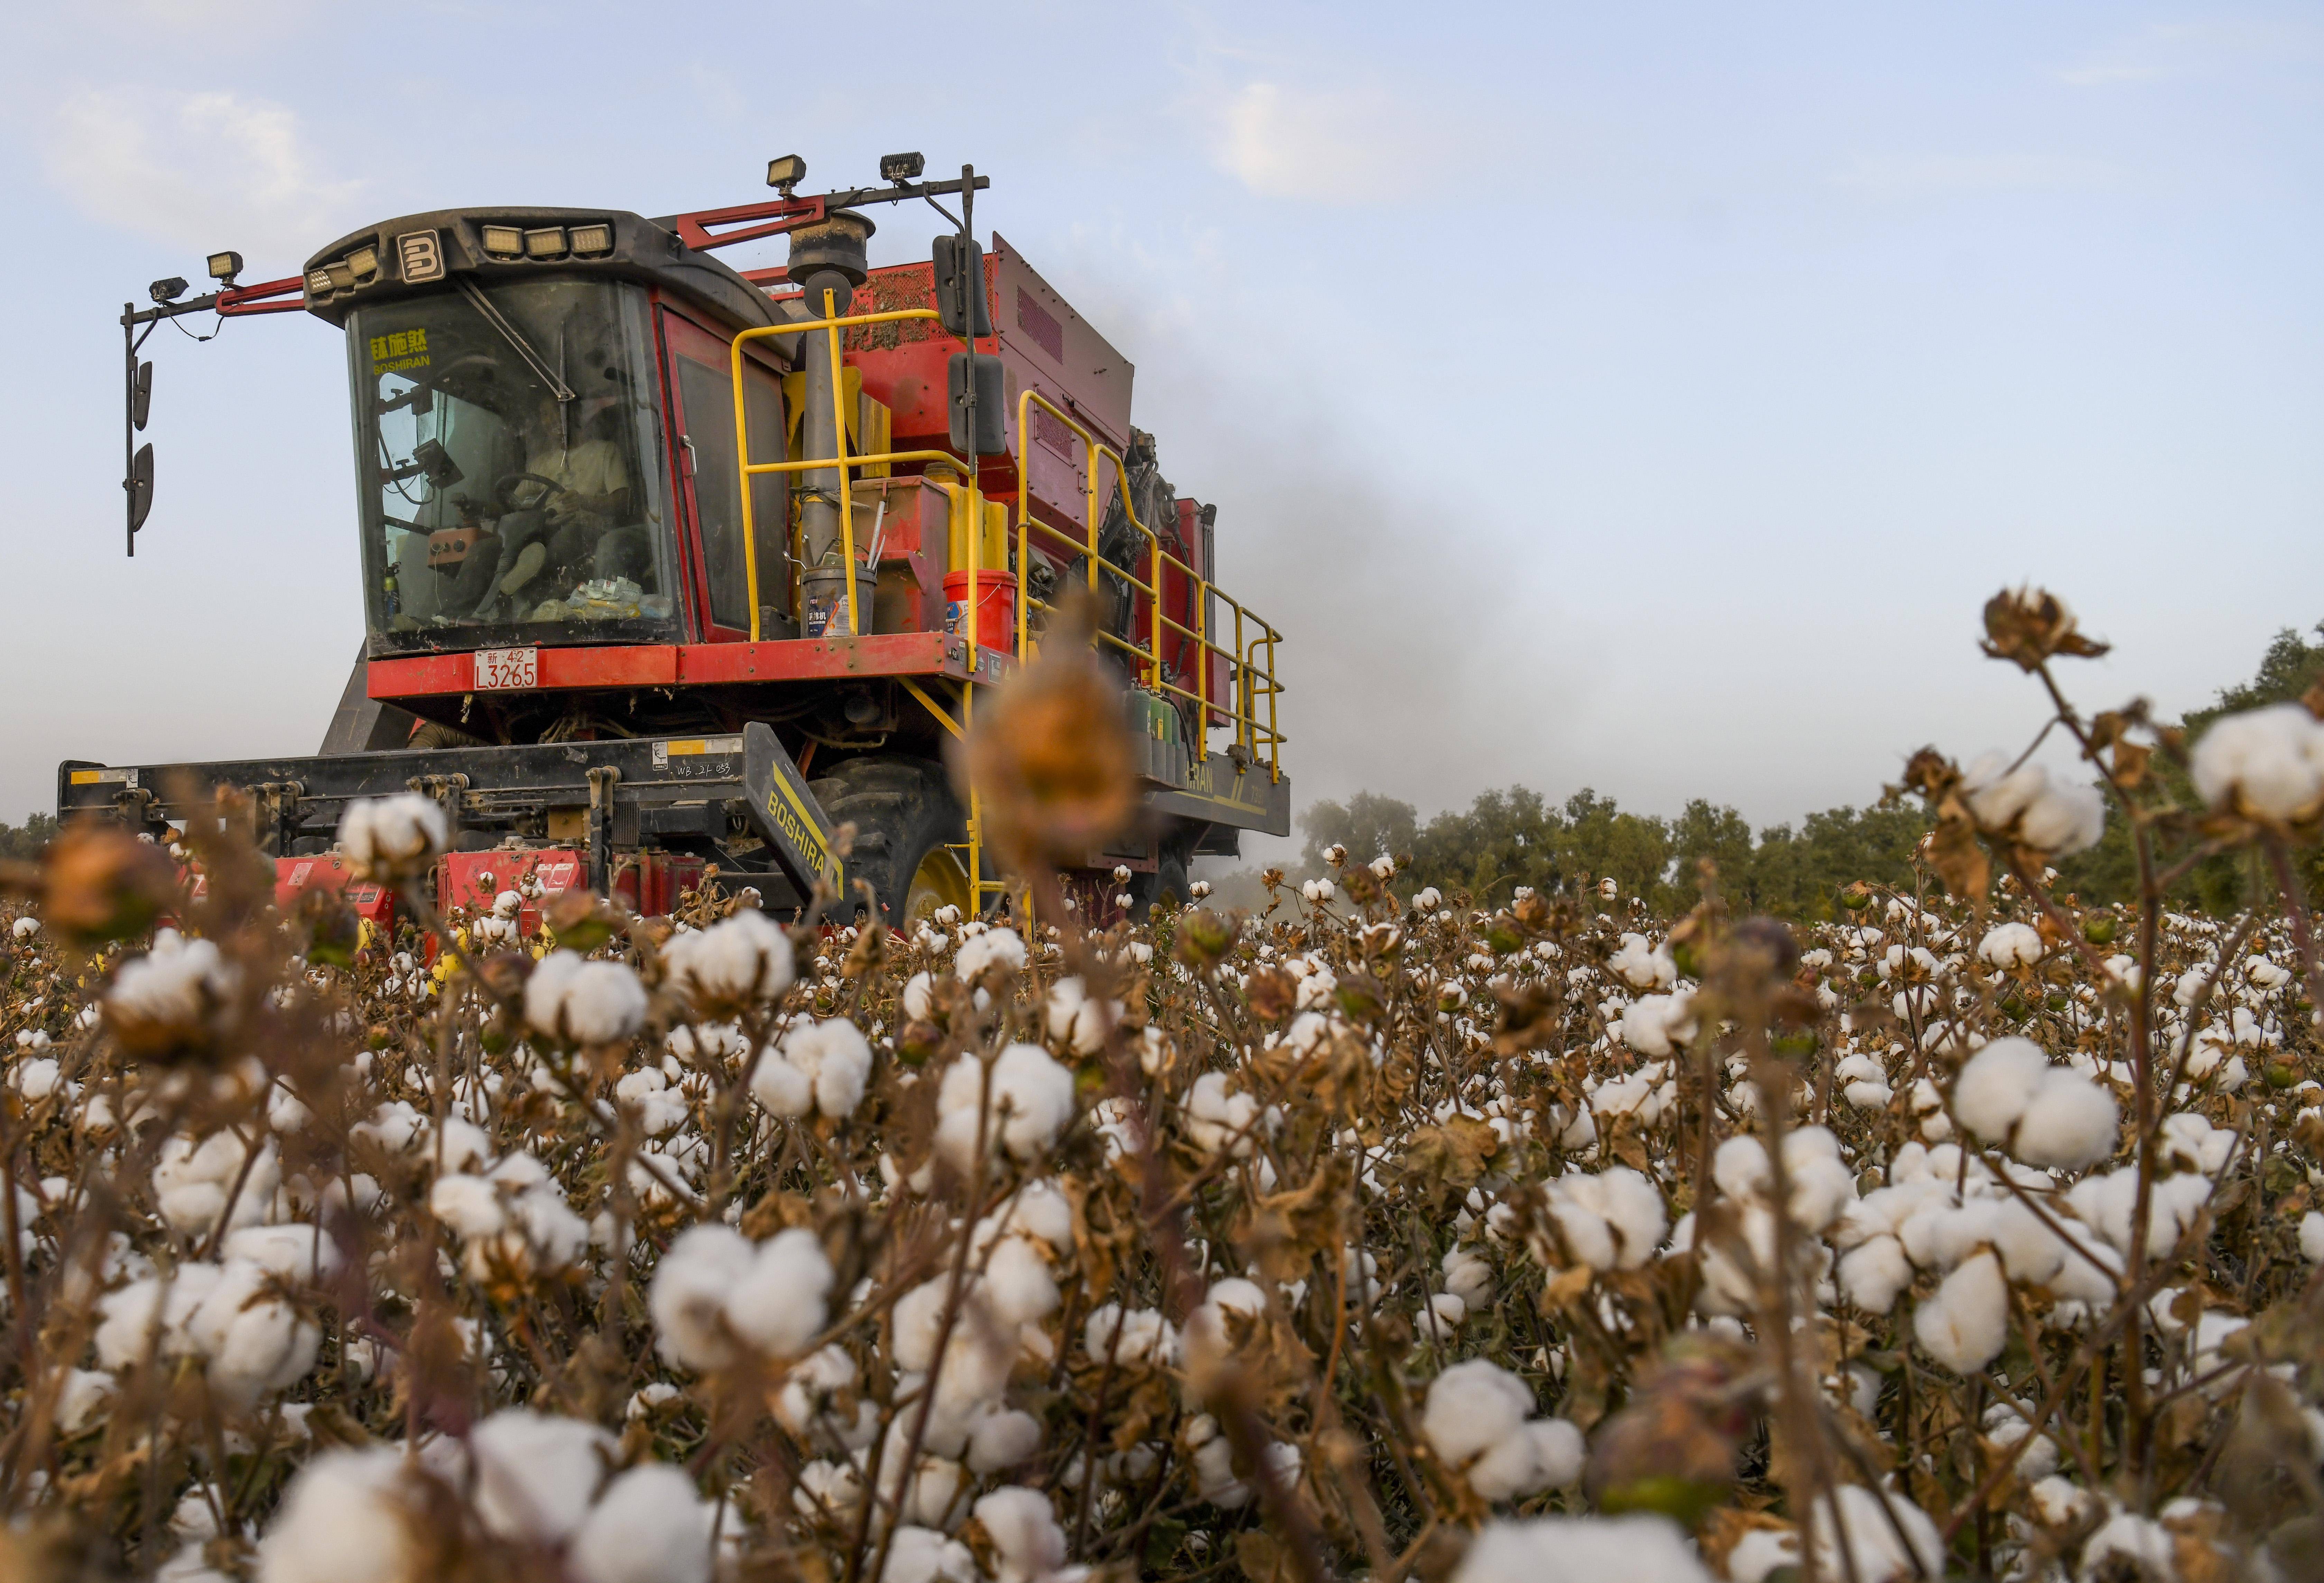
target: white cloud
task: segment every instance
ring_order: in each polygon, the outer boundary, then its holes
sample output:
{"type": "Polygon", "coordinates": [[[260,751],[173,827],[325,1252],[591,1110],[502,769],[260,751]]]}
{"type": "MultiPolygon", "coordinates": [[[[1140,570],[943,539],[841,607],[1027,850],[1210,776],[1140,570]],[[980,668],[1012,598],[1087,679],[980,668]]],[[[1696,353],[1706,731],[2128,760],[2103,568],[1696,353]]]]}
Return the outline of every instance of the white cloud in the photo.
{"type": "Polygon", "coordinates": [[[1837,184],[1888,198],[1932,193],[2052,189],[2107,185],[2119,179],[2120,170],[2107,162],[2073,156],[2034,153],[2000,153],[1970,155],[1859,156],[1831,179],[1837,184]]]}
{"type": "Polygon", "coordinates": [[[2107,87],[2198,76],[2212,76],[2251,63],[2301,66],[2313,63],[2324,43],[2324,35],[2311,21],[2243,19],[2190,23],[2153,24],[2057,73],[2061,81],[2076,87],[2107,87]]]}
{"type": "Polygon", "coordinates": [[[1316,89],[1261,79],[1247,83],[1213,108],[1218,165],[1259,196],[1330,202],[1352,202],[1387,198],[1414,177],[1435,139],[1417,126],[1411,104],[1377,85],[1316,89]]]}
{"type": "Polygon", "coordinates": [[[324,170],[294,112],[282,106],[223,90],[160,94],[133,88],[91,88],[69,96],[55,109],[44,149],[49,177],[80,209],[97,219],[199,253],[230,246],[244,253],[258,273],[286,272],[346,229],[360,182],[333,179],[324,170]]]}

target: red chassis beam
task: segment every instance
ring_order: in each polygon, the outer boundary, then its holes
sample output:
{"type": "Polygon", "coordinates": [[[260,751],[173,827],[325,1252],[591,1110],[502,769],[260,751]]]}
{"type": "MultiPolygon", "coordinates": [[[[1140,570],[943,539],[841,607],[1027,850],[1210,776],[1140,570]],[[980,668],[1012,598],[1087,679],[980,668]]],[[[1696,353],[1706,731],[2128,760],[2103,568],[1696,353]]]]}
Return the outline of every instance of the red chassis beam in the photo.
{"type": "Polygon", "coordinates": [[[216,293],[217,312],[226,317],[297,311],[304,308],[304,277],[293,277],[244,287],[227,287],[216,293]],[[275,300],[289,295],[293,300],[275,300]]]}
{"type": "MultiPolygon", "coordinates": [[[[941,632],[908,632],[862,637],[674,646],[659,645],[540,649],[538,656],[539,691],[831,680],[866,676],[941,675],[955,680],[970,679],[965,640],[941,632]]],[[[457,652],[372,660],[367,668],[367,695],[383,700],[476,692],[475,655],[457,652]]],[[[984,649],[974,679],[993,682],[1015,664],[1006,654],[984,649]]]]}

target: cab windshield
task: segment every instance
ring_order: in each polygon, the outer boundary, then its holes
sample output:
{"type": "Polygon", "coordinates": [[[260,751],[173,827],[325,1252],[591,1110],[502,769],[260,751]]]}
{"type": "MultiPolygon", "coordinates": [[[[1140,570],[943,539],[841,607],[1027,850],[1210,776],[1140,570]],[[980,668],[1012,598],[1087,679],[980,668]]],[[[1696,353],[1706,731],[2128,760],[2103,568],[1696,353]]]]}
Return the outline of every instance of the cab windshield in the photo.
{"type": "Polygon", "coordinates": [[[360,308],[348,321],[369,629],[389,649],[477,646],[488,628],[526,628],[529,640],[582,641],[660,635],[671,621],[677,568],[663,492],[658,389],[643,290],[624,283],[558,277],[483,287],[459,276],[444,293],[360,308]],[[569,623],[591,627],[588,636],[539,630],[569,623]]]}

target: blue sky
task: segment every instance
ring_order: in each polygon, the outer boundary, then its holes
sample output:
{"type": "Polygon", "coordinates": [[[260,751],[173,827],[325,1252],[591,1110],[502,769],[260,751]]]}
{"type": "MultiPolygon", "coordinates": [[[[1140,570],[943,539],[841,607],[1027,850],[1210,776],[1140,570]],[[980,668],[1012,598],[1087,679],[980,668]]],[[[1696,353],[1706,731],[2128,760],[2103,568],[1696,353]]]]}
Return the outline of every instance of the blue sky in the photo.
{"type": "MultiPolygon", "coordinates": [[[[1764,823],[1872,796],[1922,741],[1965,753],[2021,738],[2039,717],[2030,689],[1975,655],[1976,611],[1996,587],[2031,577],[2062,591],[2117,653],[2079,672],[2094,705],[2144,693],[2177,711],[2247,671],[2273,630],[2324,618],[2323,21],[2312,8],[2091,5],[931,6],[299,5],[267,0],[148,0],[20,18],[0,78],[0,179],[15,377],[0,388],[14,485],[0,511],[1,818],[51,803],[53,763],[312,750],[360,638],[343,363],[332,332],[303,317],[236,322],[212,345],[157,336],[159,504],[134,563],[119,554],[118,304],[231,245],[265,279],[357,223],[467,202],[607,204],[650,213],[750,200],[770,154],[803,153],[813,186],[872,179],[880,152],[909,148],[995,178],[978,209],[1137,363],[1136,411],[1180,491],[1218,502],[1227,580],[1286,630],[1292,765],[1305,796],[1378,788],[1432,809],[1510,781],[1561,795],[1585,784],[1655,812],[1707,794],[1764,823]],[[847,36],[823,69],[808,43],[844,14],[847,36]]],[[[922,253],[918,225],[882,231],[886,259],[922,253]]]]}

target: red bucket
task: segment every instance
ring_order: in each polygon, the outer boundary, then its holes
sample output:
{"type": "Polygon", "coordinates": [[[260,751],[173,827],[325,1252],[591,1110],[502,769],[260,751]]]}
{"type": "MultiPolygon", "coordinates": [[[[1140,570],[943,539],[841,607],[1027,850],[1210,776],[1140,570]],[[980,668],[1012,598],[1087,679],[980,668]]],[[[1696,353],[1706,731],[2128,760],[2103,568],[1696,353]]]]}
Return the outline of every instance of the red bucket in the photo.
{"type": "MultiPolygon", "coordinates": [[[[986,571],[976,573],[980,586],[976,612],[976,640],[981,646],[1013,654],[1016,640],[1015,575],[1007,571],[986,571]]],[[[948,573],[943,581],[947,603],[945,622],[946,632],[966,634],[970,620],[965,603],[970,573],[962,570],[948,573]]]]}

